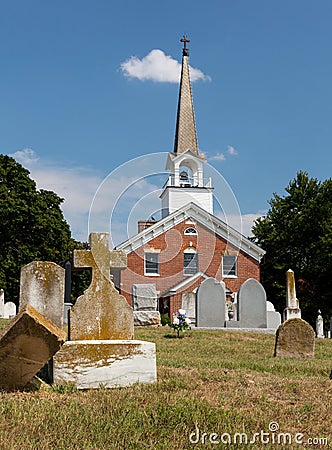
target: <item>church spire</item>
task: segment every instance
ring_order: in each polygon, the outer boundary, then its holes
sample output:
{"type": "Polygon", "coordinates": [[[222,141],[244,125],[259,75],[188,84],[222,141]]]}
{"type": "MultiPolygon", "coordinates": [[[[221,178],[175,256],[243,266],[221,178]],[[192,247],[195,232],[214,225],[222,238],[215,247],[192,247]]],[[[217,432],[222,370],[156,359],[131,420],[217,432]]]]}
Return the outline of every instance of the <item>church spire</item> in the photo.
{"type": "Polygon", "coordinates": [[[189,149],[193,152],[199,155],[194,112],[191,87],[190,80],[189,65],[188,61],[189,51],[186,44],[190,42],[184,34],[184,37],[179,41],[183,43],[182,58],[182,65],[177,114],[176,130],[174,148],[174,153],[179,154],[184,152],[189,149]]]}

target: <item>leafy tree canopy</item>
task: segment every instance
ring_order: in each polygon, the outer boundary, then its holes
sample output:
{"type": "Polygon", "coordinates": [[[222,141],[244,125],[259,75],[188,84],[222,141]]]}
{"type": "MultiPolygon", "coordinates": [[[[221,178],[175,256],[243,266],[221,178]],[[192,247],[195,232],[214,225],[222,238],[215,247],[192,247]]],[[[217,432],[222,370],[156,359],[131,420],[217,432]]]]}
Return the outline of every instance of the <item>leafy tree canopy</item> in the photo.
{"type": "Polygon", "coordinates": [[[64,267],[64,261],[72,259],[72,250],[81,245],[71,238],[70,228],[63,216],[60,205],[64,201],[55,192],[44,190],[37,190],[36,184],[29,176],[29,171],[10,157],[0,154],[0,287],[6,291],[6,301],[13,301],[18,304],[19,296],[19,286],[20,270],[22,266],[35,260],[46,261],[52,261],[64,267]]]}
{"type": "Polygon", "coordinates": [[[282,196],[275,194],[269,203],[270,209],[265,217],[259,218],[253,227],[254,241],[266,250],[266,254],[262,263],[261,272],[261,277],[269,298],[281,313],[285,307],[286,271],[291,268],[295,273],[297,285],[297,296],[299,300],[303,318],[313,325],[317,316],[318,309],[322,310],[326,326],[332,313],[332,178],[321,182],[304,172],[299,172],[286,188],[286,195],[282,196]]]}

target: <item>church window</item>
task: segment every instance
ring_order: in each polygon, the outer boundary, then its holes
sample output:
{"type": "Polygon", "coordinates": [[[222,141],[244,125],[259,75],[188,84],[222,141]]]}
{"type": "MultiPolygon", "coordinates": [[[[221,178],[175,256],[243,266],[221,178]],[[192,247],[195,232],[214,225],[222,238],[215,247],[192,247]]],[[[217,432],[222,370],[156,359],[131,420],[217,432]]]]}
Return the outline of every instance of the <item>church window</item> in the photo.
{"type": "Polygon", "coordinates": [[[145,258],[145,275],[159,275],[159,253],[146,253],[144,254],[145,258]]]}
{"type": "Polygon", "coordinates": [[[198,254],[196,248],[191,246],[192,247],[187,247],[184,251],[184,274],[187,275],[192,275],[198,272],[198,254]]]}
{"type": "Polygon", "coordinates": [[[187,235],[197,235],[197,231],[196,229],[192,227],[189,227],[185,229],[184,234],[187,235]]]}
{"type": "Polygon", "coordinates": [[[223,277],[233,277],[237,276],[237,256],[235,255],[223,255],[222,261],[222,265],[223,277]]]}

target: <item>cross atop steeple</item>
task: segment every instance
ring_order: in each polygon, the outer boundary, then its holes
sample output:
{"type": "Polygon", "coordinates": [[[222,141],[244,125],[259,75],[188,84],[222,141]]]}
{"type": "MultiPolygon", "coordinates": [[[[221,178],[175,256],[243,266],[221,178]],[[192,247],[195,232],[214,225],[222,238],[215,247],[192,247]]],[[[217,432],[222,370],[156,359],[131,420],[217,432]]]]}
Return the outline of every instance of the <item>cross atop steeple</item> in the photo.
{"type": "Polygon", "coordinates": [[[189,56],[189,50],[187,48],[186,44],[190,42],[190,40],[188,40],[186,34],[184,34],[182,39],[179,41],[182,42],[184,44],[183,51],[183,56],[189,56]]]}

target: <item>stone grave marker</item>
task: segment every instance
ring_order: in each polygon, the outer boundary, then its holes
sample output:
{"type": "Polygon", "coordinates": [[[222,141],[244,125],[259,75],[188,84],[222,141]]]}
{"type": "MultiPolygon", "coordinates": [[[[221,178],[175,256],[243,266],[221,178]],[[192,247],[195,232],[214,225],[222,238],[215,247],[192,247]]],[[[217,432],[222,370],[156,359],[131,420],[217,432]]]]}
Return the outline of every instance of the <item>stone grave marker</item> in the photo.
{"type": "Polygon", "coordinates": [[[16,307],[15,303],[11,302],[6,302],[4,305],[4,318],[12,318],[16,316],[16,307]]]}
{"type": "Polygon", "coordinates": [[[238,291],[237,300],[237,321],[234,320],[226,322],[226,327],[231,328],[267,328],[267,313],[266,294],[264,288],[256,279],[250,278],[243,283],[238,291]]]}
{"type": "Polygon", "coordinates": [[[292,318],[282,323],[277,330],[276,336],[274,356],[277,357],[306,357],[310,358],[314,356],[315,333],[312,327],[305,321],[299,318],[292,318]]]}
{"type": "Polygon", "coordinates": [[[90,244],[91,250],[78,250],[74,252],[74,267],[92,267],[92,279],[89,287],[70,310],[70,333],[71,341],[67,341],[59,352],[54,356],[54,369],[53,376],[55,384],[71,383],[79,389],[106,387],[127,386],[138,382],[143,383],[148,383],[156,381],[156,355],[154,343],[134,340],[134,324],[133,311],[125,299],[116,289],[110,278],[110,267],[115,267],[121,269],[126,267],[126,256],[123,251],[109,251],[109,233],[90,233],[90,244]]]}
{"type": "Polygon", "coordinates": [[[276,329],[280,326],[281,322],[281,314],[275,310],[274,305],[269,301],[266,302],[267,306],[267,328],[272,329],[276,329]]]}
{"type": "Polygon", "coordinates": [[[0,389],[11,390],[22,389],[50,359],[60,348],[65,339],[65,332],[35,310],[31,305],[27,305],[8,325],[6,329],[0,334],[0,389]]]}
{"type": "Polygon", "coordinates": [[[3,318],[4,316],[4,290],[2,289],[0,289],[0,318],[3,318]]]}
{"type": "Polygon", "coordinates": [[[318,316],[316,320],[316,334],[317,338],[324,338],[324,323],[322,315],[321,317],[321,312],[319,309],[318,314],[318,316]]]}
{"type": "Polygon", "coordinates": [[[132,303],[134,311],[134,325],[145,326],[157,326],[161,324],[161,320],[159,311],[157,311],[157,294],[156,289],[154,284],[134,284],[132,288],[132,303]]]}
{"type": "Polygon", "coordinates": [[[301,318],[301,311],[299,307],[299,301],[296,297],[296,293],[295,280],[294,272],[290,269],[286,273],[286,307],[284,311],[284,320],[287,320],[291,318],[301,318]]]}
{"type": "Polygon", "coordinates": [[[64,295],[65,269],[52,262],[34,261],[21,268],[20,293],[20,309],[29,304],[35,308],[40,313],[48,318],[59,327],[62,328],[63,324],[64,310],[64,295]]]}
{"type": "Polygon", "coordinates": [[[181,298],[181,309],[184,309],[186,312],[186,316],[191,320],[192,324],[195,324],[196,320],[196,294],[193,292],[183,292],[181,298]]]}
{"type": "Polygon", "coordinates": [[[83,295],[79,297],[70,312],[70,335],[72,340],[83,340],[104,339],[108,340],[117,339],[132,339],[134,334],[133,315],[133,311],[123,296],[119,294],[114,285],[110,280],[110,267],[122,268],[126,268],[126,254],[122,251],[109,251],[109,233],[91,233],[90,238],[90,244],[91,250],[74,250],[74,268],[92,268],[92,279],[90,285],[83,295]]]}
{"type": "Polygon", "coordinates": [[[206,278],[200,285],[197,291],[196,304],[196,327],[224,327],[225,321],[225,309],[226,295],[225,284],[213,278],[206,278]]]}

